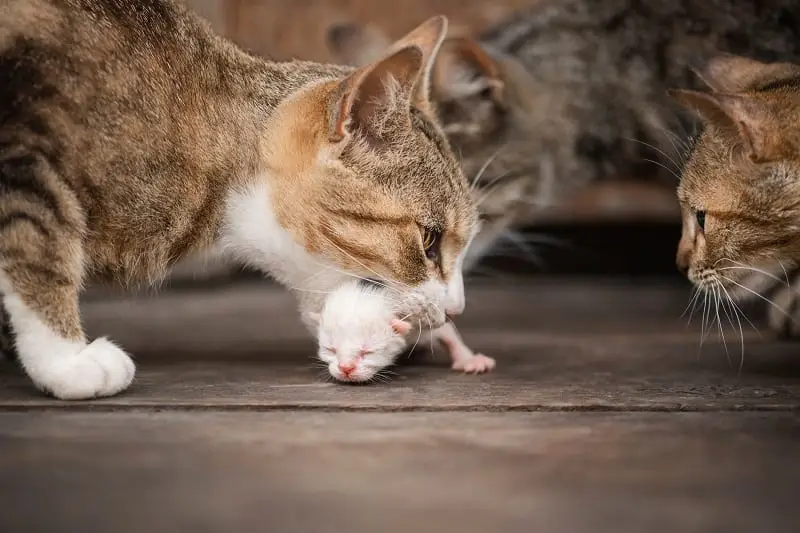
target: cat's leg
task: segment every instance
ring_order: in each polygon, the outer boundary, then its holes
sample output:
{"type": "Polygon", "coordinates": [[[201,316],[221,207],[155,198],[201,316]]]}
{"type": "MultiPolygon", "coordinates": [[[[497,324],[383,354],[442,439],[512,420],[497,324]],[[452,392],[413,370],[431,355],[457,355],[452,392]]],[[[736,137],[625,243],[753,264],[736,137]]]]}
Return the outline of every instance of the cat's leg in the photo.
{"type": "MultiPolygon", "coordinates": [[[[42,240],[42,235],[32,236],[25,246],[19,246],[13,255],[3,250],[3,266],[0,272],[0,293],[13,336],[18,360],[34,384],[41,390],[63,400],[81,400],[114,395],[128,387],[134,378],[135,367],[130,357],[107,339],[101,338],[87,343],[80,321],[78,294],[82,273],[71,267],[65,258],[79,256],[80,243],[51,242],[49,250],[35,243],[42,240]]],[[[77,266],[81,261],[71,261],[77,266]]]]}
{"type": "Polygon", "coordinates": [[[480,373],[491,371],[495,366],[495,360],[482,354],[475,354],[464,342],[453,325],[449,322],[444,325],[431,332],[432,339],[440,343],[446,347],[452,360],[452,368],[467,373],[480,373]]]}

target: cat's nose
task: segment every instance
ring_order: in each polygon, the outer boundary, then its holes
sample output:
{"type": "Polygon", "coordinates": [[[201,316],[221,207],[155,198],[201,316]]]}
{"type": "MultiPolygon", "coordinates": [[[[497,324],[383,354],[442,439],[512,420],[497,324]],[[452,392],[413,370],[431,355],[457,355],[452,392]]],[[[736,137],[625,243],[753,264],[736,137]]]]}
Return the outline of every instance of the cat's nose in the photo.
{"type": "Polygon", "coordinates": [[[356,369],[355,363],[349,362],[347,363],[339,363],[338,366],[339,371],[346,377],[349,377],[351,373],[356,369]]]}

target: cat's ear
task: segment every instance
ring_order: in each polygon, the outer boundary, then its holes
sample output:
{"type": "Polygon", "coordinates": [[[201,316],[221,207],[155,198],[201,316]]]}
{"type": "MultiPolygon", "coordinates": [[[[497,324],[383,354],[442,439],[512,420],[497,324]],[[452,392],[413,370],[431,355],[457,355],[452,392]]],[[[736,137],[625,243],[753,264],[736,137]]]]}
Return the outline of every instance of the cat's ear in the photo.
{"type": "Polygon", "coordinates": [[[736,136],[743,146],[746,154],[752,161],[759,163],[772,161],[782,158],[785,144],[782,140],[780,121],[767,101],[757,96],[719,93],[707,93],[685,90],[669,90],[669,95],[682,104],[695,110],[706,123],[714,124],[720,131],[736,136]]]}
{"type": "Polygon", "coordinates": [[[381,138],[387,110],[395,108],[398,97],[408,99],[418,80],[423,64],[423,53],[419,47],[411,45],[400,49],[381,59],[354,72],[341,82],[329,105],[329,141],[338,143],[353,132],[359,132],[369,140],[376,140],[381,138]]]}
{"type": "Polygon", "coordinates": [[[431,113],[430,94],[431,81],[437,57],[448,31],[448,19],[442,15],[432,17],[391,45],[390,49],[394,50],[408,46],[417,46],[422,52],[422,64],[419,78],[412,95],[412,100],[415,105],[422,110],[431,113]]]}
{"type": "Polygon", "coordinates": [[[704,63],[693,68],[697,76],[715,92],[728,93],[737,93],[750,91],[760,86],[774,81],[793,78],[800,75],[800,67],[789,63],[765,63],[749,58],[722,52],[718,52],[704,63]]]}
{"type": "Polygon", "coordinates": [[[486,90],[498,102],[503,100],[504,83],[496,61],[488,54],[478,42],[467,36],[457,36],[446,39],[443,44],[437,60],[433,76],[433,82],[436,93],[450,99],[459,99],[476,95],[486,90]]]}
{"type": "Polygon", "coordinates": [[[711,124],[720,129],[732,132],[736,130],[736,125],[721,104],[719,95],[712,93],[680,89],[668,89],[667,94],[674,100],[685,107],[692,110],[697,113],[704,123],[711,124]]]}
{"type": "Polygon", "coordinates": [[[390,325],[396,334],[403,336],[409,333],[412,328],[412,326],[409,322],[395,318],[390,320],[390,325]]]}
{"type": "Polygon", "coordinates": [[[330,27],[326,37],[328,47],[338,61],[352,66],[363,67],[385,55],[409,46],[416,46],[422,53],[420,76],[413,90],[412,101],[417,107],[427,112],[431,112],[431,86],[435,81],[439,53],[448,31],[448,19],[443,16],[436,16],[429,19],[400,39],[392,44],[384,33],[372,26],[361,26],[351,23],[338,24],[330,27]]]}
{"type": "Polygon", "coordinates": [[[339,23],[329,27],[326,34],[326,41],[329,51],[338,63],[359,67],[369,64],[381,58],[389,49],[391,41],[382,31],[371,25],[363,26],[353,23],[339,23]]]}

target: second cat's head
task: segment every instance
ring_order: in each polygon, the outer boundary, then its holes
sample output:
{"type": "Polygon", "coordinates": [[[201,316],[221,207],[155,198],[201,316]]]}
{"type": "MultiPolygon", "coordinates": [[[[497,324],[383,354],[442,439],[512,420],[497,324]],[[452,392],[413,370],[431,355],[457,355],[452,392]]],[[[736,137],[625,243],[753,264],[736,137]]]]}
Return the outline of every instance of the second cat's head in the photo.
{"type": "Polygon", "coordinates": [[[697,72],[709,88],[708,92],[671,90],[671,96],[697,113],[703,123],[703,130],[692,142],[678,190],[683,217],[683,228],[677,254],[677,266],[698,286],[711,290],[719,286],[736,288],[754,268],[788,267],[800,261],[800,66],[784,63],[762,63],[746,58],[720,53],[697,72]]]}
{"type": "MultiPolygon", "coordinates": [[[[446,18],[434,17],[394,44],[382,56],[356,70],[332,66],[333,77],[309,84],[280,106],[271,118],[264,144],[265,160],[274,178],[270,184],[271,200],[280,224],[309,252],[335,269],[366,278],[376,278],[393,287],[396,294],[413,293],[450,314],[459,314],[464,306],[462,267],[464,253],[478,226],[478,216],[459,163],[431,112],[429,93],[431,67],[446,32],[446,18]]],[[[440,324],[444,315],[440,313],[432,325],[440,324]]]]}

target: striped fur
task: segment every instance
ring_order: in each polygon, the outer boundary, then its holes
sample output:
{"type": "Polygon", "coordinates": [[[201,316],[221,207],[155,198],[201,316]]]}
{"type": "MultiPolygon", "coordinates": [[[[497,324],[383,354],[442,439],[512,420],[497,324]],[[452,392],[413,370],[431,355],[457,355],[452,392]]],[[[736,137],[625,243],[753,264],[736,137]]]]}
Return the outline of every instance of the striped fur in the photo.
{"type": "MultiPolygon", "coordinates": [[[[461,157],[467,176],[479,176],[476,191],[485,225],[470,251],[470,263],[487,251],[503,230],[531,220],[541,208],[559,202],[576,190],[603,180],[646,180],[655,186],[672,188],[681,153],[681,139],[693,126],[693,117],[672,104],[666,96],[667,87],[698,87],[689,66],[718,49],[766,60],[800,58],[800,21],[794,0],[770,0],[755,2],[736,0],[538,0],[531,8],[515,13],[477,38],[455,34],[447,40],[437,61],[434,93],[441,123],[461,157]]],[[[345,63],[360,64],[377,56],[387,40],[377,29],[338,24],[328,31],[330,48],[345,63]]]]}
{"type": "Polygon", "coordinates": [[[123,390],[133,378],[133,363],[123,351],[106,340],[86,341],[79,316],[78,294],[87,280],[148,284],[159,280],[181,258],[224,251],[298,289],[321,278],[332,284],[350,276],[376,276],[408,293],[420,292],[428,316],[442,317],[447,306],[460,308],[463,296],[459,265],[477,218],[466,181],[443,133],[427,113],[429,70],[446,31],[446,19],[433,18],[396,43],[391,53],[360,69],[303,62],[274,63],[250,56],[214,34],[203,21],[172,0],[8,0],[0,13],[0,232],[0,288],[21,363],[36,385],[64,400],[111,395],[123,390]],[[436,232],[435,253],[423,248],[423,236],[436,232]]]}
{"type": "Polygon", "coordinates": [[[794,336],[798,334],[798,274],[791,271],[800,266],[800,116],[800,64],[781,62],[766,63],[735,55],[721,54],[712,58],[698,72],[709,88],[705,91],[677,90],[670,92],[676,100],[699,115],[704,123],[703,130],[692,143],[678,191],[683,214],[683,231],[677,254],[677,264],[696,286],[708,292],[736,297],[762,297],[774,300],[770,310],[770,326],[781,335],[794,336]]]}

